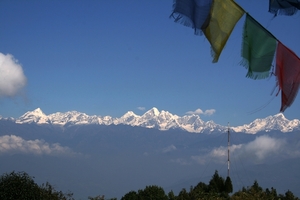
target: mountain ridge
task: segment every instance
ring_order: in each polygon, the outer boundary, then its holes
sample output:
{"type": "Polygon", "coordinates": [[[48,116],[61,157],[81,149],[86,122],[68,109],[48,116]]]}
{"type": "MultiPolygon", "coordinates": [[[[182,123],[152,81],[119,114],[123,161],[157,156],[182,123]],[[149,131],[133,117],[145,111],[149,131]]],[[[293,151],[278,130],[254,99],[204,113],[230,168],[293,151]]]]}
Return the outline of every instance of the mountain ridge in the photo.
{"type": "MultiPolygon", "coordinates": [[[[16,119],[9,118],[19,124],[28,123],[26,124],[34,123],[42,125],[47,124],[63,126],[82,125],[96,124],[97,125],[117,125],[121,124],[133,126],[139,126],[147,128],[156,128],[160,130],[181,129],[188,132],[197,133],[227,132],[228,127],[217,124],[213,121],[203,121],[199,115],[192,114],[181,116],[176,115],[164,110],[160,111],[154,107],[147,111],[142,115],[136,115],[133,111],[129,111],[119,118],[114,118],[110,116],[104,116],[88,115],[84,113],[76,111],[58,112],[47,115],[43,112],[41,108],[38,108],[32,111],[28,111],[18,118],[16,119]]],[[[255,134],[262,131],[269,132],[273,130],[278,130],[282,132],[291,132],[296,130],[300,130],[300,120],[296,119],[290,120],[286,119],[283,113],[278,113],[278,114],[261,119],[256,119],[250,123],[234,127],[230,127],[231,130],[235,132],[242,132],[250,134],[255,134]]]]}

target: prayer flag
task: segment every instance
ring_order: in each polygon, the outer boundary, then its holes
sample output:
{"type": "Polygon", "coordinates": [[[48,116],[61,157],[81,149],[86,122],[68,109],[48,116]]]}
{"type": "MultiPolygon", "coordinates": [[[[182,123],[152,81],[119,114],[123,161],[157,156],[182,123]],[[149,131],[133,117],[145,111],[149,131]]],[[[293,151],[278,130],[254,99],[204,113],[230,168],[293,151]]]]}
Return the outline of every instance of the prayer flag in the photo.
{"type": "Polygon", "coordinates": [[[212,1],[213,0],[174,0],[173,9],[173,11],[170,17],[174,17],[175,21],[181,23],[186,26],[190,27],[194,29],[196,35],[201,35],[202,33],[203,26],[209,15],[211,7],[212,1]]]}
{"type": "Polygon", "coordinates": [[[277,83],[279,87],[279,92],[281,89],[281,105],[280,112],[284,112],[287,107],[291,106],[296,96],[299,89],[300,83],[300,59],[295,53],[278,41],[276,56],[276,69],[277,83]]]}
{"type": "Polygon", "coordinates": [[[276,38],[264,28],[254,19],[247,13],[244,27],[243,38],[242,53],[243,61],[240,63],[248,69],[247,77],[254,79],[260,79],[265,78],[269,76],[269,72],[271,68],[273,59],[275,54],[276,46],[276,38]]]}
{"type": "Polygon", "coordinates": [[[273,13],[276,16],[278,13],[284,15],[288,15],[290,16],[295,14],[300,8],[300,4],[299,0],[269,0],[269,12],[273,13]]]}
{"type": "Polygon", "coordinates": [[[210,18],[207,27],[203,31],[206,37],[210,43],[212,50],[213,62],[217,62],[222,51],[234,27],[244,13],[244,10],[239,6],[232,0],[213,0],[212,6],[210,14],[210,18]]]}

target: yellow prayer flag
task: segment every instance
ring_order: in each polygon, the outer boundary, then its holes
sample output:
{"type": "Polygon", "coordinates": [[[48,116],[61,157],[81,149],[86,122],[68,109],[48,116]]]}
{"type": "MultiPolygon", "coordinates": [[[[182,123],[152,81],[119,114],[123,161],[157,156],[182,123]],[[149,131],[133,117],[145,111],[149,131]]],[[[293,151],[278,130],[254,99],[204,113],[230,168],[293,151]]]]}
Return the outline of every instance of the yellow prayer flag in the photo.
{"type": "Polygon", "coordinates": [[[234,27],[239,20],[244,14],[244,10],[239,6],[232,0],[213,0],[213,4],[211,9],[209,23],[208,21],[208,26],[204,29],[204,33],[211,45],[213,57],[214,57],[213,62],[217,62],[222,51],[234,27]]]}

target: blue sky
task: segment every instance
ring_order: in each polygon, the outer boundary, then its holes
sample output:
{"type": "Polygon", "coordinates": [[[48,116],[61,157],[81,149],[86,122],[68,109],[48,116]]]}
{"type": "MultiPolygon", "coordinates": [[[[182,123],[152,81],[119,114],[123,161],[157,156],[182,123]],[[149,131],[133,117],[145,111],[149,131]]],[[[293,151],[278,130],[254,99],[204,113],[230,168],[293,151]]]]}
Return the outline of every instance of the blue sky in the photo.
{"type": "MultiPolygon", "coordinates": [[[[280,96],[276,97],[264,108],[253,114],[248,114],[263,106],[273,98],[271,94],[276,82],[274,77],[262,80],[254,80],[246,78],[246,69],[239,65],[241,48],[243,27],[245,16],[238,22],[223,51],[218,62],[214,64],[210,54],[210,45],[204,36],[195,36],[192,29],[176,23],[168,17],[172,11],[173,0],[157,0],[147,1],[143,0],[111,1],[98,0],[78,1],[38,0],[24,1],[15,1],[1,0],[0,5],[0,53],[12,55],[22,67],[27,83],[23,88],[12,94],[0,95],[0,115],[4,117],[18,117],[28,111],[39,107],[47,114],[74,110],[92,115],[120,117],[130,110],[140,115],[153,107],[182,116],[188,112],[200,109],[204,112],[201,116],[204,121],[212,120],[219,124],[241,125],[252,121],[257,118],[264,118],[278,113],[280,108],[280,96]],[[205,110],[215,110],[212,115],[205,115],[205,110]]],[[[273,15],[268,12],[268,1],[253,0],[249,1],[237,0],[236,2],[281,41],[299,56],[300,48],[298,36],[300,32],[299,13],[294,16],[278,16],[273,19],[273,15]]],[[[299,119],[300,98],[298,96],[293,105],[284,112],[287,119],[299,119]]]]}

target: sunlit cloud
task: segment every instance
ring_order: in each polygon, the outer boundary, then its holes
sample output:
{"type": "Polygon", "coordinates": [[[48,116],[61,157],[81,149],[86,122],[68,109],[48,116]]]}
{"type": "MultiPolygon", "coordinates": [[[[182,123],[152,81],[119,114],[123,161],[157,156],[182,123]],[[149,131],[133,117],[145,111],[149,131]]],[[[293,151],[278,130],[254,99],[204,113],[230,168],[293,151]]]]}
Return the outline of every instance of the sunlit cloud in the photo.
{"type": "Polygon", "coordinates": [[[194,114],[199,115],[205,113],[200,109],[201,108],[197,109],[194,111],[189,111],[185,113],[187,114],[191,114],[189,115],[194,114]]]}
{"type": "Polygon", "coordinates": [[[77,154],[78,153],[73,152],[69,147],[64,147],[57,143],[51,144],[48,143],[42,140],[25,140],[19,136],[11,135],[0,136],[0,154],[28,154],[41,155],[62,156],[73,156],[77,154]]]}
{"type": "Polygon", "coordinates": [[[214,114],[216,111],[215,109],[208,109],[210,110],[205,110],[204,115],[209,115],[209,116],[214,114]]]}
{"type": "Polygon", "coordinates": [[[198,115],[208,115],[208,116],[212,115],[217,111],[214,109],[210,109],[203,111],[203,110],[199,108],[194,111],[189,111],[185,113],[191,115],[193,114],[198,115]]]}
{"type": "Polygon", "coordinates": [[[13,58],[13,56],[9,54],[5,55],[1,53],[0,54],[0,97],[12,97],[18,94],[22,88],[26,85],[27,80],[23,72],[22,66],[19,64],[17,60],[13,58]]]}
{"type": "MultiPolygon", "coordinates": [[[[284,139],[273,138],[267,135],[261,135],[263,136],[256,137],[256,139],[250,142],[245,144],[231,145],[230,148],[230,154],[240,158],[248,162],[258,163],[262,163],[268,159],[274,158],[278,158],[278,154],[285,158],[300,157],[300,152],[294,150],[298,148],[287,144],[286,140],[284,139]]],[[[207,162],[213,161],[217,163],[223,163],[227,161],[227,146],[222,146],[213,149],[206,154],[193,156],[191,158],[198,163],[202,165],[207,164],[207,162]]]]}
{"type": "Polygon", "coordinates": [[[145,109],[145,107],[137,107],[138,110],[144,111],[145,109]]]}

